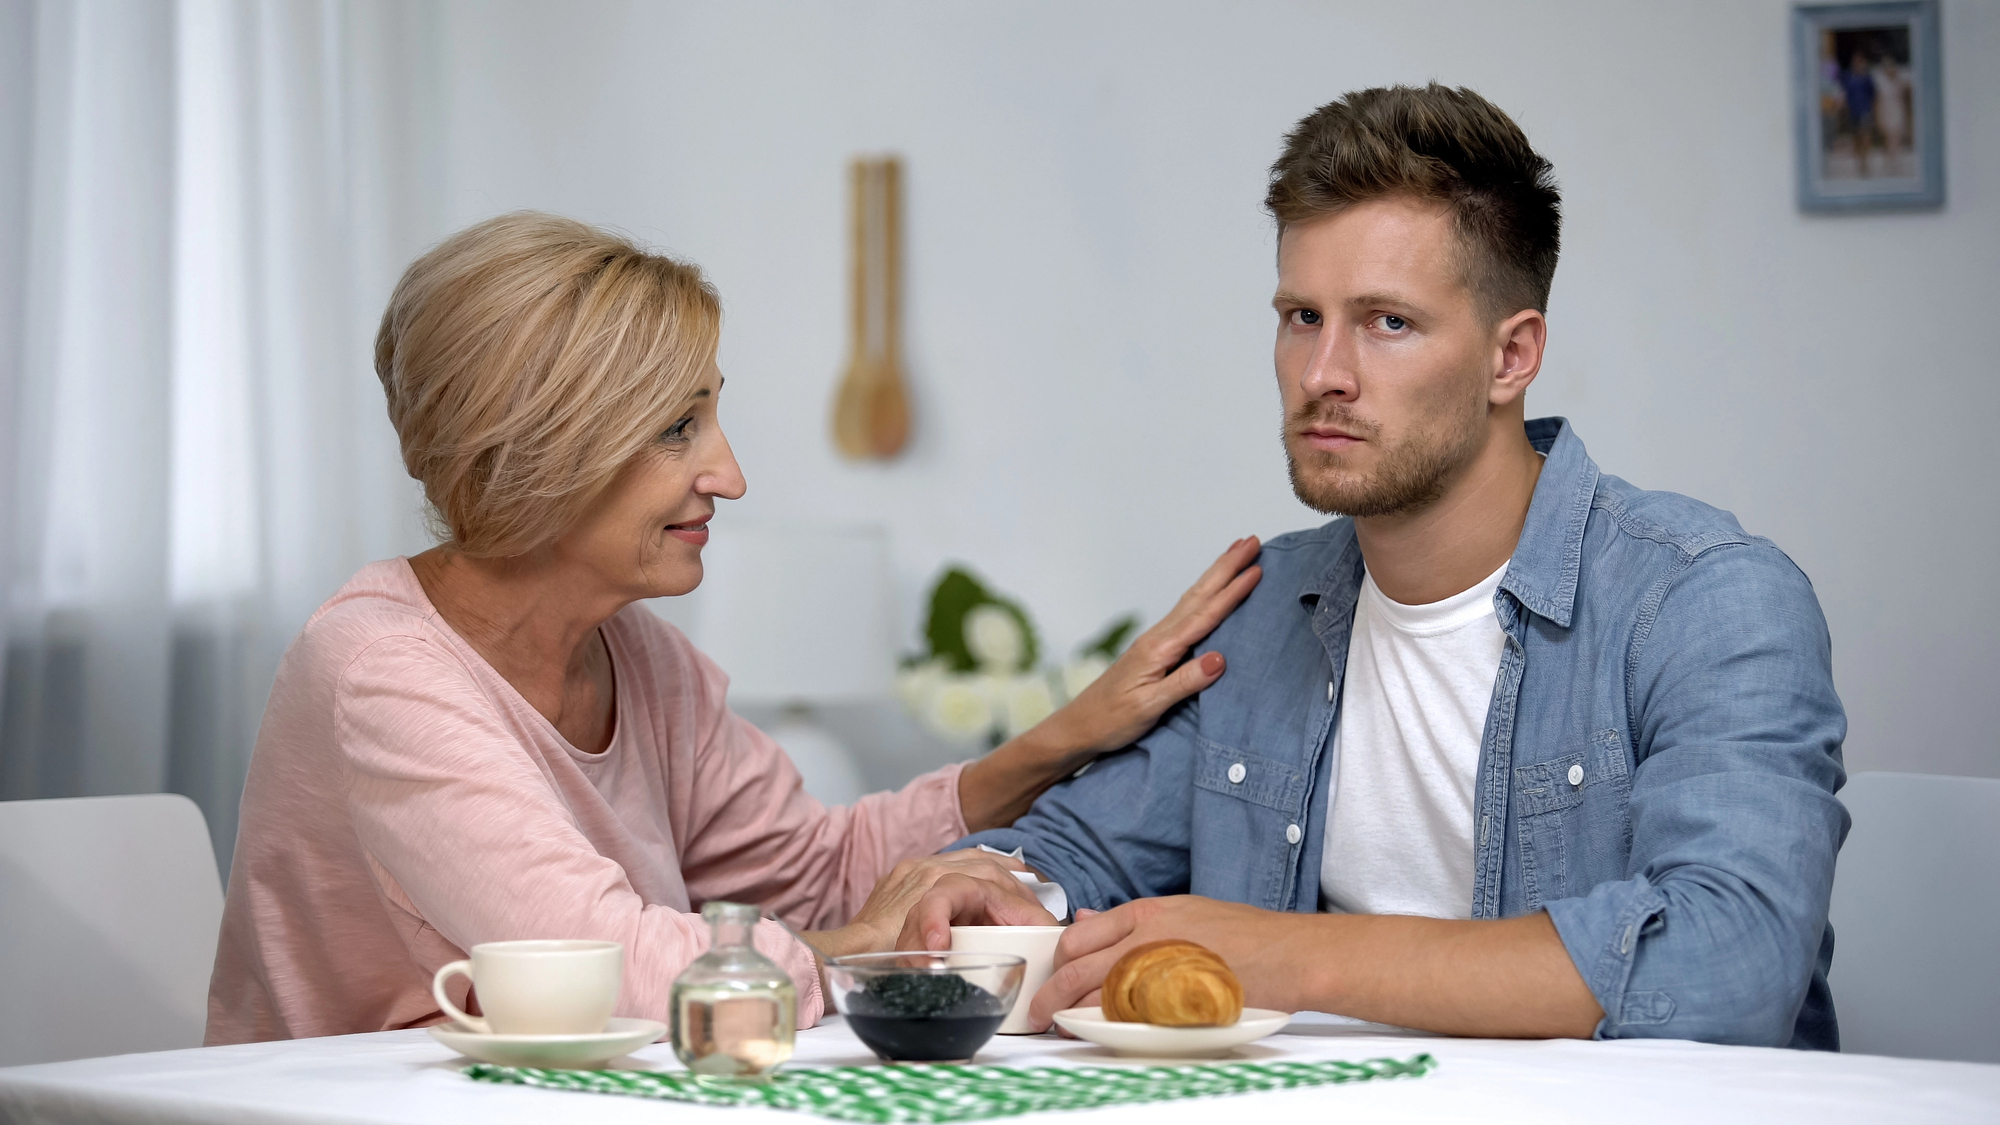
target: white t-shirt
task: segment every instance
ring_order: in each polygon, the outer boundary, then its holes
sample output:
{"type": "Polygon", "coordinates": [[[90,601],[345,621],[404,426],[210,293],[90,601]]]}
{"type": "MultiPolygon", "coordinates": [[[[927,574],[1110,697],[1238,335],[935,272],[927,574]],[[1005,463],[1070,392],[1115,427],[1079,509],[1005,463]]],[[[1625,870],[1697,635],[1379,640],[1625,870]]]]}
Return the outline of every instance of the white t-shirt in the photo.
{"type": "Polygon", "coordinates": [[[1492,604],[1506,565],[1463,593],[1424,606],[1392,602],[1366,574],[1355,610],[1333,751],[1334,763],[1321,872],[1321,907],[1332,912],[1470,918],[1475,778],[1486,717],[1505,639],[1492,604]]]}

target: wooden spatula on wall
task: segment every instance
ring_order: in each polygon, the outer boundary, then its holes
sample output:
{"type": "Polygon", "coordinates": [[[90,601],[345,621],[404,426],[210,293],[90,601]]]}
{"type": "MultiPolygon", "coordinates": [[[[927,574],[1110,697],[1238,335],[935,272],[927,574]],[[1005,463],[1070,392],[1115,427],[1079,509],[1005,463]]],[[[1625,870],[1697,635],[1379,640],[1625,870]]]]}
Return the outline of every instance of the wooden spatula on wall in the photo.
{"type": "Polygon", "coordinates": [[[856,159],[850,163],[852,286],[851,327],[853,349],[834,401],[833,430],[836,445],[847,457],[858,459],[891,459],[908,443],[909,409],[900,355],[901,253],[901,165],[895,156],[879,159],[856,159]]]}

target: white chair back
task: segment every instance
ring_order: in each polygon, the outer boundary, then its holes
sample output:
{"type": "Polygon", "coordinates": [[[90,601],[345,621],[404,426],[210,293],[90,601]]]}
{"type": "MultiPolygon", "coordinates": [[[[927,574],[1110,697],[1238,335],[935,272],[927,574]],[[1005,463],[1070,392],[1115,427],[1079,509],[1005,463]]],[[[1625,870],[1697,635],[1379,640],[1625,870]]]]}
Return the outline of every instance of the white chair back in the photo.
{"type": "Polygon", "coordinates": [[[0,802],[0,1066],[199,1046],[203,1038],[207,994],[224,899],[208,831],[199,809],[182,795],[146,795],[0,802]]]}
{"type": "Polygon", "coordinates": [[[1865,772],[1852,775],[1840,796],[1852,816],[1852,828],[1839,857],[1830,913],[1836,944],[1829,979],[1844,1052],[2000,1063],[2000,779],[1865,772]]]}

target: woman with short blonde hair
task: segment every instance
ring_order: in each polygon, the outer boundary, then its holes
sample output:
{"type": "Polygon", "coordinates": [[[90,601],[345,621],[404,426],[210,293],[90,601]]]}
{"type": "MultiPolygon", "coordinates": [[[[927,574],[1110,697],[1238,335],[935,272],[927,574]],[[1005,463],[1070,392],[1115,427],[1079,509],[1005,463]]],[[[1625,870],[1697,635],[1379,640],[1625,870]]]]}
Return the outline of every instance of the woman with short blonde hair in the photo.
{"type": "Polygon", "coordinates": [[[208,1042],[222,1043],[412,1027],[444,1019],[429,990],[433,972],[479,942],[520,938],[595,938],[622,941],[628,957],[618,1014],[664,1019],[670,983],[707,940],[691,905],[716,898],[755,902],[807,934],[810,946],[773,921],[759,927],[755,942],[796,980],[801,1027],[824,1012],[817,957],[894,945],[910,905],[927,890],[976,879],[1007,891],[1002,921],[1049,921],[1012,875],[1018,864],[978,853],[929,854],[972,831],[1011,823],[1043,789],[1102,751],[1128,744],[1169,706],[1221,676],[1220,657],[1182,658],[1256,582],[1255,540],[1239,542],[1106,675],[1048,721],[974,763],[947,767],[845,808],[826,808],[803,792],[796,771],[772,740],[728,711],[723,672],[637,601],[692,591],[717,500],[741,497],[745,483],[717,419],[719,300],[696,268],[569,219],[526,213],[498,217],[456,234],[415,261],[395,289],[377,341],[376,363],[408,472],[423,484],[440,546],[366,567],[310,618],[280,664],[250,768],[210,1000],[208,1042]]]}
{"type": "Polygon", "coordinates": [[[483,558],[518,556],[555,539],[624,466],[670,425],[715,359],[721,319],[718,296],[694,266],[656,255],[581,223],[551,215],[510,213],[456,235],[412,265],[396,289],[377,338],[376,365],[409,473],[425,487],[441,538],[459,552],[483,558]]]}

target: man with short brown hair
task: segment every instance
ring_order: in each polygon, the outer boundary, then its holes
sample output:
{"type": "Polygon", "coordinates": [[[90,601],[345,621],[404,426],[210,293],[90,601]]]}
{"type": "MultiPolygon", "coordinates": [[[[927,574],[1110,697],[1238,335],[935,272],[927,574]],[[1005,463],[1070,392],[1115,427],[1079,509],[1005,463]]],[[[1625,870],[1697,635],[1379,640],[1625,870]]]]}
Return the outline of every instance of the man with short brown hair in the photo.
{"type": "MultiPolygon", "coordinates": [[[[1303,502],[1342,519],[1268,543],[1258,589],[1201,647],[1225,654],[1230,673],[1131,747],[1045,794],[1015,826],[970,838],[1024,856],[1086,909],[1061,942],[1059,971],[1033,1005],[1037,1020],[1090,997],[1111,965],[1135,944],[1170,936],[1200,941],[1229,960],[1253,1005],[1326,1011],[1466,1036],[1670,1037],[1836,1049],[1826,909],[1846,815],[1837,800],[1845,719],[1831,681],[1829,636],[1808,580],[1780,550],[1709,506],[1602,475],[1563,419],[1525,420],[1524,394],[1541,366],[1561,219],[1550,168],[1507,115],[1469,90],[1433,86],[1357,91],[1302,120],[1274,166],[1267,204],[1279,222],[1276,363],[1293,487],[1303,502]]],[[[905,926],[905,941],[942,945],[946,902],[925,902],[905,926]]]]}

